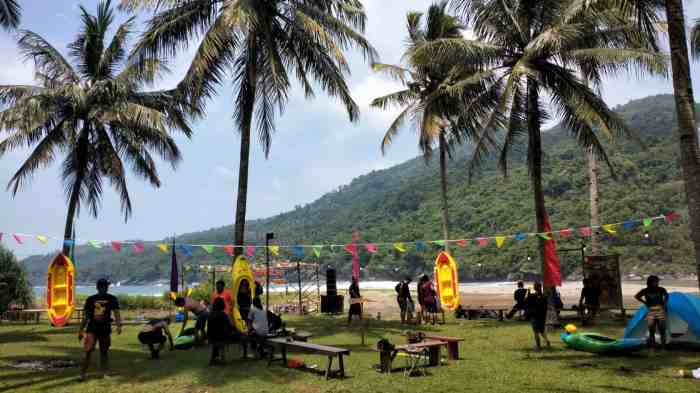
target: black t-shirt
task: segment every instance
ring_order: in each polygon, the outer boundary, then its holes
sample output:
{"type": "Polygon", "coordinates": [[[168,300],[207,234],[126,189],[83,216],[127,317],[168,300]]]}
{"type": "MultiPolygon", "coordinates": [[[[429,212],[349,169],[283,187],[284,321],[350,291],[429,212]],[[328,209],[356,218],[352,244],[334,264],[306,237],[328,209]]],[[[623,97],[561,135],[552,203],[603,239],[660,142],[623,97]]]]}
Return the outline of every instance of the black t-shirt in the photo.
{"type": "Polygon", "coordinates": [[[351,285],[349,288],[349,292],[350,298],[354,298],[353,299],[362,297],[361,296],[360,293],[359,286],[355,284],[351,284],[351,285]]]}
{"type": "Polygon", "coordinates": [[[409,284],[403,281],[400,285],[399,289],[398,298],[403,299],[411,299],[409,284]]]}
{"type": "Polygon", "coordinates": [[[528,315],[533,319],[541,321],[546,319],[548,304],[547,298],[543,294],[541,295],[534,292],[529,294],[526,300],[528,315]]]}
{"type": "Polygon", "coordinates": [[[600,296],[601,292],[599,288],[593,287],[583,287],[581,294],[584,300],[584,304],[589,305],[596,306],[600,306],[600,296]]]}
{"type": "Polygon", "coordinates": [[[84,312],[88,322],[86,331],[90,333],[103,334],[107,334],[111,333],[112,314],[113,310],[119,310],[119,303],[117,298],[110,294],[98,294],[88,297],[84,306],[84,312]]]}
{"type": "Polygon", "coordinates": [[[665,288],[661,287],[649,288],[648,287],[643,289],[638,293],[637,297],[642,297],[646,306],[648,307],[661,306],[665,306],[665,299],[667,298],[668,294],[665,288]]]}
{"type": "Polygon", "coordinates": [[[526,298],[528,293],[527,289],[523,288],[518,288],[514,293],[514,300],[519,304],[524,302],[526,298]]]}
{"type": "Polygon", "coordinates": [[[228,315],[223,312],[212,312],[209,316],[208,320],[207,333],[208,339],[211,341],[218,342],[225,341],[233,335],[234,331],[233,325],[228,315]]]}

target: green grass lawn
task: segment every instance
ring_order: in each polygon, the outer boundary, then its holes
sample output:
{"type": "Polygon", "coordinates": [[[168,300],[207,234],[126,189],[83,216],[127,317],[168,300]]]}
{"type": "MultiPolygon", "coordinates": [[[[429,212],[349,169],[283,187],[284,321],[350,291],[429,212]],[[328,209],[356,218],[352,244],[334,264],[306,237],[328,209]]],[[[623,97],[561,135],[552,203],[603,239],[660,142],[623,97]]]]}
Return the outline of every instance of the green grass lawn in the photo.
{"type": "MultiPolygon", "coordinates": [[[[513,322],[449,320],[446,325],[424,328],[442,334],[464,337],[466,341],[461,346],[461,360],[428,370],[428,376],[406,378],[399,372],[389,375],[376,373],[371,367],[378,362],[378,355],[373,349],[378,339],[385,336],[395,343],[405,343],[401,335],[404,330],[396,321],[372,321],[366,346],[361,345],[359,330],[349,330],[341,317],[312,316],[302,319],[288,319],[288,325],[313,332],[312,342],[345,347],[353,351],[346,361],[347,379],[327,381],[314,373],[282,368],[277,362],[268,368],[264,361],[234,359],[224,366],[207,367],[208,347],[187,351],[163,352],[161,360],[151,361],[136,339],[139,326],[126,327],[121,336],[114,335],[111,354],[113,375],[105,379],[98,378],[94,370],[88,382],[78,383],[76,368],[59,371],[31,371],[9,367],[12,361],[38,359],[79,359],[81,352],[75,327],[56,329],[41,325],[0,325],[0,391],[35,392],[116,392],[129,393],[148,392],[292,392],[305,393],[328,392],[484,392],[696,392],[700,391],[700,381],[677,378],[677,369],[700,367],[699,354],[672,351],[648,353],[644,352],[632,357],[603,357],[564,349],[558,335],[551,334],[553,349],[540,352],[533,351],[530,326],[523,322],[513,322]]],[[[614,336],[622,335],[623,325],[611,323],[596,327],[596,331],[614,336]]],[[[316,364],[322,369],[325,365],[325,358],[300,354],[307,364],[316,364]]],[[[401,366],[404,361],[398,358],[394,366],[401,366]]]]}

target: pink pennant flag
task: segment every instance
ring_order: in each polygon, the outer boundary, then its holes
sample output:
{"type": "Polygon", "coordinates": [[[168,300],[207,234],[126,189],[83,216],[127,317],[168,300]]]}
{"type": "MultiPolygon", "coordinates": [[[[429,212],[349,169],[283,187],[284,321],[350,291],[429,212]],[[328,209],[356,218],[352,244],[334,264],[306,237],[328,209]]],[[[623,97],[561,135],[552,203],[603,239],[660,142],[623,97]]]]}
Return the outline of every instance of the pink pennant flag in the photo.
{"type": "Polygon", "coordinates": [[[21,236],[17,234],[13,234],[13,236],[17,243],[21,245],[22,243],[23,245],[23,240],[21,236]]]}
{"type": "Polygon", "coordinates": [[[145,250],[144,244],[140,242],[138,242],[133,244],[133,249],[135,253],[143,253],[145,250]]]}
{"type": "Polygon", "coordinates": [[[680,218],[680,214],[673,212],[672,212],[665,215],[665,221],[669,224],[670,224],[674,221],[680,218]]]}
{"type": "Polygon", "coordinates": [[[571,237],[573,232],[571,228],[565,228],[567,229],[563,229],[559,230],[559,233],[560,237],[564,238],[568,238],[567,239],[571,237]]]}
{"type": "Polygon", "coordinates": [[[256,247],[251,245],[248,245],[246,249],[246,254],[248,258],[252,258],[255,254],[256,251],[256,247]]]}
{"type": "Polygon", "coordinates": [[[234,248],[233,245],[225,245],[223,248],[227,255],[229,256],[233,256],[234,252],[234,248]]]}
{"type": "Polygon", "coordinates": [[[479,246],[487,246],[489,243],[489,238],[479,238],[477,239],[479,246]]]}
{"type": "Polygon", "coordinates": [[[465,248],[467,245],[467,241],[465,240],[457,240],[455,243],[460,247],[465,248]]]}
{"type": "Polygon", "coordinates": [[[112,241],[111,244],[113,249],[116,253],[120,253],[121,251],[121,242],[119,241],[112,241]]]}
{"type": "Polygon", "coordinates": [[[377,245],[372,243],[369,243],[365,245],[366,249],[369,253],[376,253],[377,251],[377,245]]]}
{"type": "Polygon", "coordinates": [[[344,246],[344,250],[353,255],[357,252],[357,248],[355,244],[347,244],[344,246]]]}
{"type": "Polygon", "coordinates": [[[583,227],[579,229],[579,232],[582,237],[588,237],[592,236],[592,229],[589,227],[583,227]]]}

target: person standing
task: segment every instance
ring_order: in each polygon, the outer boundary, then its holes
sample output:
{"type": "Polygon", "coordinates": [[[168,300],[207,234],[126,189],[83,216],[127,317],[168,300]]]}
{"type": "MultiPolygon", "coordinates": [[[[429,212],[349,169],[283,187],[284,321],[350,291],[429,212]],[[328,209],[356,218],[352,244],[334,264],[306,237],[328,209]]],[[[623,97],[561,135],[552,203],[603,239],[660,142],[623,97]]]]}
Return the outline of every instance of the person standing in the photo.
{"type": "Polygon", "coordinates": [[[582,320],[584,323],[593,322],[599,311],[600,307],[600,298],[601,292],[599,288],[593,285],[592,281],[588,278],[584,278],[583,285],[579,302],[579,308],[582,320]]]}
{"type": "Polygon", "coordinates": [[[525,311],[526,307],[525,301],[530,291],[524,288],[524,284],[521,280],[517,284],[517,288],[514,292],[515,305],[507,315],[507,319],[511,319],[517,312],[521,311],[525,311]]]}
{"type": "Polygon", "coordinates": [[[422,310],[425,319],[427,314],[427,319],[429,319],[433,325],[436,323],[437,319],[438,306],[437,301],[437,293],[434,288],[431,280],[426,277],[426,279],[421,286],[422,296],[423,305],[422,310]]]}
{"type": "Polygon", "coordinates": [[[527,312],[530,319],[535,340],[537,350],[541,350],[541,337],[545,341],[548,348],[550,348],[551,344],[546,334],[546,328],[548,304],[548,299],[543,293],[542,284],[539,282],[534,282],[534,292],[530,292],[526,300],[527,312]]]}
{"type": "Polygon", "coordinates": [[[225,306],[224,310],[226,314],[231,315],[232,309],[232,296],[230,290],[225,288],[225,282],[222,280],[218,280],[215,285],[215,290],[212,292],[211,299],[212,306],[216,298],[221,298],[224,302],[225,306]]]}
{"type": "Polygon", "coordinates": [[[647,319],[649,334],[648,344],[651,349],[656,345],[655,337],[657,328],[658,328],[660,335],[662,347],[665,348],[666,342],[666,307],[668,300],[668,294],[667,290],[659,285],[660,281],[658,276],[652,275],[647,278],[647,287],[638,292],[635,296],[635,299],[644,304],[647,308],[647,319]]]}
{"type": "Polygon", "coordinates": [[[159,359],[159,353],[163,348],[167,339],[170,344],[170,350],[174,350],[173,340],[169,330],[170,318],[164,318],[160,319],[154,319],[149,321],[142,329],[138,336],[139,341],[143,344],[148,346],[151,354],[151,359],[159,359]]]}
{"type": "Polygon", "coordinates": [[[349,309],[348,318],[348,325],[350,325],[353,316],[357,315],[361,321],[362,319],[362,299],[358,282],[357,278],[353,277],[352,282],[349,288],[350,305],[349,309]]]}
{"type": "Polygon", "coordinates": [[[397,284],[396,288],[397,294],[397,301],[400,308],[400,312],[401,324],[409,322],[413,319],[413,307],[414,309],[413,301],[411,297],[409,285],[411,281],[409,277],[397,284]]]}
{"type": "Polygon", "coordinates": [[[209,362],[209,366],[214,366],[223,358],[225,346],[234,340],[236,332],[234,325],[230,317],[225,311],[225,301],[221,298],[217,298],[212,302],[211,311],[208,316],[208,322],[207,335],[208,341],[211,347],[211,353],[209,362]]]}
{"type": "Polygon", "coordinates": [[[87,298],[84,307],[83,318],[80,325],[78,336],[79,341],[83,341],[84,350],[85,352],[80,374],[79,380],[83,382],[86,378],[87,370],[90,364],[92,354],[97,344],[99,344],[100,356],[100,368],[103,374],[107,372],[109,368],[108,350],[111,344],[111,335],[112,331],[111,326],[113,313],[116,322],[117,334],[121,334],[122,330],[122,323],[119,311],[119,303],[116,297],[108,293],[110,282],[103,278],[98,280],[96,287],[98,293],[87,298]]]}

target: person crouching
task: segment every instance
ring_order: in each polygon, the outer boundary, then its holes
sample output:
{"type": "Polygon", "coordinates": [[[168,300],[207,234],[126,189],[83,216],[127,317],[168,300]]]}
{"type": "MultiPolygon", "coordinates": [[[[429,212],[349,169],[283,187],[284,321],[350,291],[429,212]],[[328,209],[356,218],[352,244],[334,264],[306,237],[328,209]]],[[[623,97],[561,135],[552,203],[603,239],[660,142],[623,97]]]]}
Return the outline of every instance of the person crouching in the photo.
{"type": "Polygon", "coordinates": [[[171,322],[170,318],[164,318],[162,319],[154,319],[149,321],[142,329],[138,336],[139,341],[143,344],[148,346],[152,359],[158,359],[160,352],[164,347],[167,338],[169,342],[171,351],[174,349],[172,336],[169,330],[169,325],[171,322]]]}

